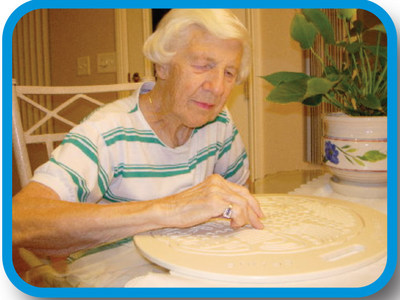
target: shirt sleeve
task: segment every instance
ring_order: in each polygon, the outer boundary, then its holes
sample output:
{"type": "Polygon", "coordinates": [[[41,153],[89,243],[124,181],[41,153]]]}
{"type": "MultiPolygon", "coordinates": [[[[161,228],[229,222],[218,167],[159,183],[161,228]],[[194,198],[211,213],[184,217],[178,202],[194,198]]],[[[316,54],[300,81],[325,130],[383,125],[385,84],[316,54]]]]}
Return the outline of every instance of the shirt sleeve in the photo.
{"type": "Polygon", "coordinates": [[[54,150],[49,161],[38,168],[34,173],[32,180],[43,184],[53,189],[59,195],[62,200],[74,202],[95,202],[101,199],[106,191],[112,176],[112,169],[109,162],[109,157],[104,150],[104,140],[96,127],[96,122],[85,122],[76,127],[67,134],[61,145],[54,150]]]}
{"type": "Polygon", "coordinates": [[[228,111],[226,111],[229,121],[225,125],[225,135],[222,144],[221,148],[218,154],[218,159],[214,171],[222,176],[229,181],[242,185],[245,185],[248,179],[250,174],[249,169],[249,163],[247,153],[243,143],[240,135],[228,111]]]}

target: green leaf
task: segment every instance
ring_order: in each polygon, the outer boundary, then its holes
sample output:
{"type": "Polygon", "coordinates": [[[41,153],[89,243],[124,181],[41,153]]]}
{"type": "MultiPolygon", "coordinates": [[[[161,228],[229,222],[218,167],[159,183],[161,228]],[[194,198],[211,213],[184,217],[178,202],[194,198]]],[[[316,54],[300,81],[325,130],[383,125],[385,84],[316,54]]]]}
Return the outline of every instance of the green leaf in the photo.
{"type": "Polygon", "coordinates": [[[379,99],[374,95],[373,94],[369,94],[365,97],[360,98],[360,103],[366,107],[369,108],[373,109],[377,109],[381,108],[381,103],[379,99]]]}
{"type": "Polygon", "coordinates": [[[349,149],[345,152],[349,153],[352,153],[357,151],[357,149],[351,148],[353,149],[349,149]]]}
{"type": "Polygon", "coordinates": [[[319,78],[315,77],[310,79],[307,82],[307,89],[305,97],[307,97],[307,98],[312,96],[321,94],[325,94],[332,88],[335,83],[324,78],[319,78]]]}
{"type": "Polygon", "coordinates": [[[360,34],[364,31],[364,27],[363,23],[359,20],[355,20],[353,23],[353,27],[351,31],[350,32],[354,34],[360,34]]]}
{"type": "Polygon", "coordinates": [[[352,80],[350,75],[346,75],[345,76],[344,71],[340,77],[340,81],[337,87],[335,88],[337,89],[345,92],[349,92],[352,88],[354,83],[354,81],[352,80]]]}
{"type": "Polygon", "coordinates": [[[357,156],[362,160],[370,162],[374,162],[388,158],[387,157],[387,155],[377,150],[372,150],[367,152],[362,156],[357,156]]]}
{"type": "Polygon", "coordinates": [[[305,78],[309,78],[309,76],[303,73],[295,72],[278,72],[266,76],[262,76],[263,80],[264,79],[273,85],[276,86],[282,83],[305,78]]]}
{"type": "MultiPolygon", "coordinates": [[[[381,46],[379,46],[378,56],[386,59],[387,57],[387,47],[381,46]]],[[[375,55],[377,50],[377,46],[375,46],[365,45],[364,48],[371,52],[374,56],[375,55]]]]}
{"type": "Polygon", "coordinates": [[[322,101],[322,99],[323,95],[314,95],[316,96],[309,97],[303,100],[302,103],[305,105],[311,106],[315,106],[319,105],[322,101]]]}
{"type": "Polygon", "coordinates": [[[337,41],[336,46],[341,47],[345,47],[348,43],[349,42],[341,41],[339,42],[338,43],[337,41]]]}
{"type": "Polygon", "coordinates": [[[318,9],[302,9],[303,14],[309,22],[310,22],[316,27],[326,43],[329,44],[335,44],[335,40],[333,28],[328,18],[325,13],[318,9]]]}
{"type": "Polygon", "coordinates": [[[378,31],[382,33],[386,34],[386,30],[383,24],[378,24],[374,26],[371,28],[367,30],[369,31],[378,31]]]}
{"type": "MultiPolygon", "coordinates": [[[[365,166],[365,164],[361,161],[358,159],[354,157],[353,156],[354,161],[359,165],[361,166],[365,166]]],[[[360,156],[359,158],[361,158],[360,156]]]]}
{"type": "Polygon", "coordinates": [[[324,71],[326,75],[326,78],[331,81],[338,81],[340,79],[339,72],[335,66],[326,66],[324,71]]]}
{"type": "Polygon", "coordinates": [[[296,14],[292,21],[290,30],[291,36],[293,39],[299,42],[302,49],[309,49],[313,46],[316,35],[318,32],[315,26],[311,23],[306,20],[305,16],[300,14],[296,14]]]}
{"type": "Polygon", "coordinates": [[[345,47],[348,52],[352,54],[359,52],[359,51],[363,45],[362,43],[358,42],[352,42],[354,43],[347,44],[345,47]]]}
{"type": "Polygon", "coordinates": [[[355,9],[337,9],[338,17],[342,19],[351,20],[356,13],[358,11],[355,9]]]}
{"type": "Polygon", "coordinates": [[[301,102],[303,99],[307,89],[307,79],[305,78],[296,80],[282,83],[274,88],[267,97],[267,100],[274,102],[281,103],[297,102],[301,102]]]}

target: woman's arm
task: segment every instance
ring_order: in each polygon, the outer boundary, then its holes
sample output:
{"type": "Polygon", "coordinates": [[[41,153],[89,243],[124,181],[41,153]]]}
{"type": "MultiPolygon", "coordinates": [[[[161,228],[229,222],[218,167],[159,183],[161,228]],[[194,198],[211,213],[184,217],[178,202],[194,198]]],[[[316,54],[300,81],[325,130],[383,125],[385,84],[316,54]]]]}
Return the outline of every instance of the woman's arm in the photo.
{"type": "Polygon", "coordinates": [[[38,254],[61,256],[83,249],[90,248],[106,242],[110,242],[150,230],[167,227],[189,227],[205,222],[212,218],[221,216],[224,210],[231,204],[233,212],[231,222],[232,228],[238,228],[246,224],[250,224],[256,228],[264,228],[260,220],[263,215],[258,203],[245,188],[227,181],[218,175],[212,175],[202,183],[180,193],[155,200],[108,204],[74,203],[61,201],[58,195],[51,189],[41,184],[32,182],[13,198],[13,244],[17,247],[24,247],[38,254]]]}
{"type": "Polygon", "coordinates": [[[151,229],[157,228],[154,221],[155,217],[155,210],[152,201],[147,201],[106,205],[86,203],[73,203],[61,200],[55,192],[46,186],[35,182],[31,182],[13,198],[12,218],[13,222],[13,244],[18,247],[24,247],[38,254],[61,256],[74,252],[81,249],[90,248],[105,242],[109,242],[151,229]]]}

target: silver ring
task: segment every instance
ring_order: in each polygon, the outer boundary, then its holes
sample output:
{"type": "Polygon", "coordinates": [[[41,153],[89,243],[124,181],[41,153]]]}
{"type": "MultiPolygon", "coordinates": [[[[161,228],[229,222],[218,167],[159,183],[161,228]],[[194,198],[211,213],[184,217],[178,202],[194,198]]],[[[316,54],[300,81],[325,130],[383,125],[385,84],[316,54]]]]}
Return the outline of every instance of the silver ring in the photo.
{"type": "Polygon", "coordinates": [[[230,219],[232,215],[232,205],[229,205],[229,207],[225,209],[222,215],[225,218],[230,219]]]}

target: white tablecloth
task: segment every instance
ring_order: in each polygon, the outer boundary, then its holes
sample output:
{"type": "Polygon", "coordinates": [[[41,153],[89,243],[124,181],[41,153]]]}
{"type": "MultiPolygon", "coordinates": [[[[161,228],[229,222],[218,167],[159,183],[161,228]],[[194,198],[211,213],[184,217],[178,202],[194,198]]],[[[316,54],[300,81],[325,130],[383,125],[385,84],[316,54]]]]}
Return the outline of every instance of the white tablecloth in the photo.
{"type": "Polygon", "coordinates": [[[303,185],[291,192],[288,194],[301,195],[310,195],[315,196],[332,198],[337,199],[344,200],[368,206],[386,214],[387,212],[387,198],[377,198],[355,197],[347,196],[334,192],[329,183],[330,179],[332,175],[328,174],[325,174],[314,179],[303,185]]]}
{"type": "MultiPolygon", "coordinates": [[[[109,287],[361,287],[373,283],[382,273],[386,264],[386,256],[374,263],[348,273],[315,280],[276,284],[265,284],[241,285],[236,283],[232,284],[226,282],[208,281],[195,278],[191,278],[172,273],[146,260],[137,250],[132,241],[128,241],[116,247],[95,253],[78,259],[69,265],[68,280],[80,286],[109,287]]],[[[308,195],[333,198],[364,204],[382,212],[386,214],[387,204],[386,199],[369,199],[344,196],[333,192],[329,184],[330,175],[326,174],[315,179],[289,193],[296,195],[308,195]]]]}

